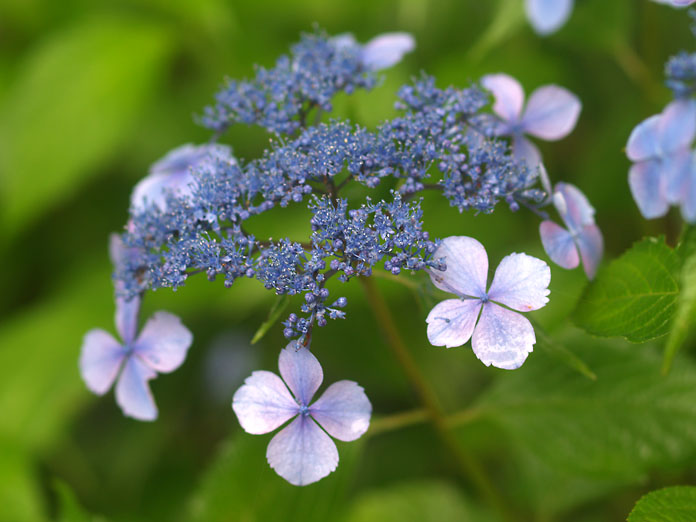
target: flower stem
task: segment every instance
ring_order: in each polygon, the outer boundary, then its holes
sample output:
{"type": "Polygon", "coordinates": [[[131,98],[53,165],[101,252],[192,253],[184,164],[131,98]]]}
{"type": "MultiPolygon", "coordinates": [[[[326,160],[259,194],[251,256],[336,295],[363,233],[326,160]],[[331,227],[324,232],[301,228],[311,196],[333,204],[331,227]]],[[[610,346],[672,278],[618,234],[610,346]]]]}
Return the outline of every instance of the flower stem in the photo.
{"type": "Polygon", "coordinates": [[[384,299],[374,282],[369,278],[361,277],[360,280],[366,294],[367,300],[375,315],[390,348],[403,370],[421,402],[423,409],[393,420],[397,427],[404,425],[414,424],[428,418],[433,425],[442,442],[456,460],[464,474],[469,478],[481,495],[504,519],[510,519],[502,498],[486,475],[478,462],[470,455],[464,451],[453,435],[435,392],[423,376],[400,335],[392,315],[384,299]]]}

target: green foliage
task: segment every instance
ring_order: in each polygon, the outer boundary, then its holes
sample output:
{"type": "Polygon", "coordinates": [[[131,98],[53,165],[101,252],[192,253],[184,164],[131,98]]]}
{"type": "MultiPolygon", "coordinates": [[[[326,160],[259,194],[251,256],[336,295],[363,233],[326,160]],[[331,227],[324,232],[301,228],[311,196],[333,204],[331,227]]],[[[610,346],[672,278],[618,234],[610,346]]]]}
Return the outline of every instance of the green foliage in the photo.
{"type": "Polygon", "coordinates": [[[591,381],[574,371],[558,366],[556,362],[545,357],[531,356],[522,369],[497,381],[478,403],[483,415],[500,426],[513,442],[533,454],[551,468],[562,470],[569,474],[606,480],[614,479],[636,481],[652,469],[675,467],[694,460],[696,453],[693,443],[696,433],[696,366],[684,360],[668,377],[662,377],[656,370],[657,356],[649,350],[633,351],[610,343],[588,342],[587,337],[581,337],[574,342],[584,346],[583,356],[597,375],[597,381],[591,381]]]}
{"type": "Polygon", "coordinates": [[[469,501],[450,483],[439,481],[417,481],[397,484],[393,486],[369,491],[361,495],[354,501],[343,522],[439,522],[446,521],[469,522],[486,522],[496,520],[491,515],[473,507],[469,501]]]}
{"type": "Polygon", "coordinates": [[[283,295],[277,298],[270,310],[267,320],[263,322],[255,333],[251,340],[251,344],[255,344],[265,336],[268,331],[282,316],[289,302],[289,296],[283,295]]]}
{"type": "Polygon", "coordinates": [[[678,248],[678,252],[683,260],[680,276],[681,291],[679,296],[677,308],[668,338],[666,343],[662,369],[663,373],[667,373],[670,369],[675,355],[686,340],[690,329],[696,320],[696,227],[690,226],[685,228],[685,232],[678,248]]]}
{"type": "Polygon", "coordinates": [[[696,487],[690,486],[673,486],[650,492],[644,496],[638,501],[628,517],[628,522],[691,522],[696,519],[696,487]]]}
{"type": "Polygon", "coordinates": [[[0,221],[5,233],[14,234],[47,209],[67,197],[89,178],[98,175],[106,160],[111,160],[133,130],[139,113],[154,93],[154,88],[162,77],[165,54],[170,52],[171,40],[167,32],[156,25],[135,20],[104,17],[91,19],[67,28],[50,38],[31,54],[0,106],[0,221]]]}
{"type": "Polygon", "coordinates": [[[680,260],[678,255],[665,244],[664,238],[646,238],[633,246],[630,250],[601,269],[582,297],[574,314],[574,319],[577,324],[592,334],[605,337],[621,336],[632,342],[643,342],[668,334],[676,308],[679,292],[679,278],[680,260]]]}
{"type": "Polygon", "coordinates": [[[265,461],[266,448],[273,435],[255,436],[239,432],[236,437],[224,444],[213,464],[204,477],[198,491],[190,503],[189,517],[184,520],[207,522],[225,522],[231,520],[260,521],[282,520],[286,522],[322,522],[334,519],[340,513],[362,449],[362,441],[345,444],[338,442],[340,458],[337,470],[321,481],[304,487],[292,486],[273,472],[265,461]]]}

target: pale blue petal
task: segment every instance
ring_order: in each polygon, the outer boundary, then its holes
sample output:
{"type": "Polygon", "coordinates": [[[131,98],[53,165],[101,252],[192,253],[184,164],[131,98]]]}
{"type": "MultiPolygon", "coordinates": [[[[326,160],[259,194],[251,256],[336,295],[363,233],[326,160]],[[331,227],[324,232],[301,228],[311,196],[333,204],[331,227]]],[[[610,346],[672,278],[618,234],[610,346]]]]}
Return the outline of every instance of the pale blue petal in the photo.
{"type": "Polygon", "coordinates": [[[599,264],[603,255],[603,238],[601,232],[595,224],[585,226],[582,231],[576,237],[577,244],[580,251],[584,269],[587,276],[590,280],[594,278],[599,264]]]}
{"type": "Polygon", "coordinates": [[[236,392],[233,398],[232,407],[243,429],[247,432],[253,434],[263,434],[274,430],[299,413],[299,407],[280,378],[276,374],[266,371],[255,371],[236,392]]]}
{"type": "Polygon", "coordinates": [[[687,178],[682,195],[681,204],[681,211],[683,216],[686,221],[692,224],[696,223],[696,155],[691,164],[689,175],[687,178]]]}
{"type": "Polygon", "coordinates": [[[629,137],[626,147],[626,153],[628,158],[633,161],[641,161],[656,157],[660,154],[659,141],[660,115],[654,115],[642,121],[634,128],[629,137]]]}
{"type": "Polygon", "coordinates": [[[663,110],[660,120],[660,144],[663,154],[685,148],[690,147],[696,134],[696,100],[688,99],[690,100],[677,100],[671,103],[663,110]]]}
{"type": "Polygon", "coordinates": [[[361,60],[365,68],[371,70],[378,70],[390,67],[394,65],[400,61],[406,53],[411,52],[415,47],[415,40],[411,34],[400,32],[386,33],[374,38],[365,44],[362,49],[361,60]]]}
{"type": "Polygon", "coordinates": [[[427,325],[427,335],[430,343],[435,346],[446,346],[447,348],[461,346],[469,340],[472,334],[482,303],[479,299],[450,299],[437,304],[431,311],[426,319],[427,325]]]}
{"type": "Polygon", "coordinates": [[[323,370],[318,360],[311,352],[296,341],[292,341],[280,352],[279,359],[279,368],[281,376],[301,405],[307,406],[321,384],[323,379],[323,370]]]}
{"type": "Polygon", "coordinates": [[[550,282],[551,274],[549,266],[544,261],[532,256],[522,253],[513,253],[503,258],[496,270],[488,295],[489,299],[503,304],[518,311],[529,311],[541,308],[547,304],[549,292],[548,286],[550,282]]]}
{"type": "Polygon", "coordinates": [[[137,332],[137,328],[141,299],[139,296],[135,296],[128,300],[122,297],[116,297],[115,302],[116,307],[115,316],[115,323],[117,331],[121,337],[125,344],[131,344],[135,338],[137,332]]]}
{"type": "Polygon", "coordinates": [[[535,169],[542,166],[542,162],[541,155],[537,147],[528,139],[520,135],[513,138],[512,149],[514,158],[525,163],[530,169],[535,169]]]}
{"type": "Polygon", "coordinates": [[[665,177],[666,191],[666,197],[669,203],[674,204],[678,204],[681,200],[692,169],[692,151],[686,147],[670,154],[662,159],[662,173],[665,177]]]}
{"type": "Polygon", "coordinates": [[[445,259],[447,269],[443,271],[433,269],[429,270],[432,281],[437,288],[461,296],[481,297],[485,295],[488,267],[488,261],[485,249],[476,239],[464,236],[453,236],[443,239],[433,256],[433,260],[445,259]]]}
{"type": "Polygon", "coordinates": [[[308,485],[323,478],[336,469],[339,458],[336,446],[329,436],[308,416],[300,415],[291,423],[277,434],[269,444],[266,455],[268,463],[279,475],[292,484],[298,486],[308,485]]]}
{"type": "Polygon", "coordinates": [[[633,197],[637,204],[641,213],[645,218],[650,219],[660,217],[667,213],[669,205],[666,196],[665,178],[662,174],[660,161],[644,161],[633,165],[629,172],[629,184],[633,197]]]}
{"type": "Polygon", "coordinates": [[[572,232],[579,232],[586,225],[594,223],[594,218],[595,210],[589,202],[585,195],[575,186],[568,183],[560,182],[555,185],[554,203],[561,217],[568,228],[572,232]]]}
{"type": "Polygon", "coordinates": [[[338,49],[342,49],[352,47],[358,45],[354,36],[352,33],[342,33],[334,36],[329,39],[329,41],[334,47],[338,49]]]}
{"type": "Polygon", "coordinates": [[[170,192],[179,197],[191,195],[194,179],[192,175],[188,168],[181,171],[169,173],[162,173],[150,174],[137,183],[133,190],[131,197],[131,208],[133,212],[142,212],[148,207],[154,205],[162,210],[166,210],[166,205],[167,193],[170,192]]]}
{"type": "Polygon", "coordinates": [[[513,123],[517,123],[521,114],[522,108],[524,101],[524,92],[522,87],[516,79],[506,74],[501,73],[484,76],[481,80],[482,86],[493,94],[494,100],[493,111],[505,121],[513,123]]]}
{"type": "Polygon", "coordinates": [[[531,94],[521,121],[521,125],[524,132],[546,140],[558,140],[569,134],[575,126],[581,110],[581,104],[578,98],[568,90],[554,85],[547,85],[537,89],[531,94]]]}
{"type": "Polygon", "coordinates": [[[84,337],[79,362],[80,373],[88,388],[93,392],[99,395],[106,393],[113,383],[125,357],[125,352],[121,344],[108,333],[100,329],[92,329],[84,337]]]}
{"type": "Polygon", "coordinates": [[[527,16],[532,26],[537,33],[541,35],[547,35],[556,31],[565,24],[572,12],[573,4],[573,0],[526,0],[525,4],[527,16]]]}
{"type": "Polygon", "coordinates": [[[472,337],[472,348],[476,356],[487,366],[492,365],[504,369],[515,369],[521,366],[531,352],[536,341],[533,328],[530,322],[520,314],[488,302],[483,308],[481,317],[472,337]]]}
{"type": "Polygon", "coordinates": [[[353,381],[343,380],[330,385],[319,399],[310,407],[309,411],[311,415],[328,434],[342,441],[353,441],[363,435],[368,429],[372,410],[371,404],[365,393],[363,388],[353,381]]]}
{"type": "Polygon", "coordinates": [[[134,350],[143,360],[155,370],[161,373],[171,372],[182,364],[193,339],[191,332],[183,325],[178,317],[168,312],[160,311],[155,313],[152,318],[148,320],[134,344],[134,350]]]}
{"type": "Polygon", "coordinates": [[[572,269],[577,267],[580,261],[576,245],[572,236],[568,231],[555,223],[547,220],[540,223],[540,234],[544,250],[553,262],[566,269],[572,269]]]}
{"type": "Polygon", "coordinates": [[[117,383],[116,390],[116,400],[125,415],[144,421],[151,421],[157,418],[157,409],[147,381],[153,379],[157,375],[155,371],[139,360],[137,356],[132,356],[127,358],[125,365],[117,383]]]}

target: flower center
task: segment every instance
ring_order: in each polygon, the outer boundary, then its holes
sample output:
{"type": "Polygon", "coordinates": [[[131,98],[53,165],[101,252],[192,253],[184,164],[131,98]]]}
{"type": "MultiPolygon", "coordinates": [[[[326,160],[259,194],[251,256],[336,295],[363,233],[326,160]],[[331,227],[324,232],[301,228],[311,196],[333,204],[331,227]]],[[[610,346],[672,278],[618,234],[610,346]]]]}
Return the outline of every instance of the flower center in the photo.
{"type": "Polygon", "coordinates": [[[299,408],[299,414],[303,416],[308,416],[309,414],[309,409],[307,405],[302,404],[299,408]]]}

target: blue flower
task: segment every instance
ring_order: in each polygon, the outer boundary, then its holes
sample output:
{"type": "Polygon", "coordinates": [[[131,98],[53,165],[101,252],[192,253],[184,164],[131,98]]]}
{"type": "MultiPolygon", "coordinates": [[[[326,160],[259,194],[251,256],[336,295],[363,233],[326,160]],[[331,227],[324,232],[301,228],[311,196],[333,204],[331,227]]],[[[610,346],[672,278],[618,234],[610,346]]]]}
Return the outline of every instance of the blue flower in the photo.
{"type": "Polygon", "coordinates": [[[696,219],[696,203],[688,196],[690,191],[689,186],[693,184],[694,167],[690,148],[696,134],[696,101],[684,99],[672,102],[660,114],[649,117],[634,128],[629,138],[626,148],[626,153],[629,159],[635,162],[629,170],[629,183],[632,194],[642,215],[649,219],[660,217],[666,214],[671,204],[681,204],[684,217],[690,220],[696,219]]]}
{"type": "Polygon", "coordinates": [[[362,387],[351,381],[339,381],[328,387],[319,399],[312,403],[312,399],[323,380],[323,371],[316,357],[306,348],[293,340],[280,353],[278,365],[282,379],[272,372],[256,370],[234,394],[232,407],[243,429],[252,434],[265,434],[294,419],[271,440],[267,449],[267,459],[271,467],[282,477],[293,485],[302,486],[318,481],[336,469],[339,458],[336,446],[329,436],[345,441],[353,441],[363,435],[369,427],[372,407],[362,387]]]}
{"type": "Polygon", "coordinates": [[[569,134],[575,126],[582,107],[578,98],[568,90],[555,85],[546,85],[538,88],[531,94],[525,108],[524,105],[524,90],[517,80],[508,75],[500,73],[482,77],[481,84],[494,94],[493,110],[501,119],[494,132],[500,136],[511,136],[513,153],[516,159],[523,161],[532,169],[540,168],[544,189],[550,194],[550,185],[543,167],[540,153],[535,145],[523,135],[528,134],[549,141],[555,141],[563,138],[569,134]]]}
{"type": "Polygon", "coordinates": [[[581,257],[585,272],[589,279],[593,279],[603,254],[603,240],[602,235],[594,220],[595,210],[581,191],[573,185],[566,183],[557,183],[555,189],[552,200],[560,216],[567,228],[564,228],[547,219],[540,224],[540,236],[545,250],[553,262],[566,269],[572,269],[578,266],[581,257]]]}
{"type": "Polygon", "coordinates": [[[491,365],[504,369],[515,369],[521,366],[531,351],[536,340],[532,325],[526,318],[512,310],[525,312],[542,308],[548,301],[550,277],[550,269],[544,261],[522,253],[514,253],[505,257],[498,266],[490,288],[486,290],[488,270],[488,259],[484,247],[475,239],[463,236],[444,238],[434,255],[434,259],[443,259],[447,267],[444,271],[435,269],[429,270],[432,281],[437,288],[455,294],[458,298],[443,301],[434,307],[426,318],[428,340],[435,346],[457,347],[472,339],[473,353],[487,366],[491,365]]]}
{"type": "MultiPolygon", "coordinates": [[[[192,340],[192,333],[182,325],[178,317],[163,311],[157,312],[145,325],[140,334],[136,336],[140,297],[136,296],[128,300],[117,296],[115,320],[116,328],[123,342],[119,342],[109,333],[100,329],[90,330],[84,337],[79,363],[80,372],[88,388],[99,396],[105,394],[117,378],[116,391],[116,400],[125,415],[141,420],[154,420],[157,416],[157,409],[147,382],[161,373],[170,373],[182,364],[192,340]]],[[[112,261],[117,265],[130,253],[115,235],[111,244],[112,261]]]]}
{"type": "Polygon", "coordinates": [[[571,15],[573,8],[574,0],[525,0],[525,8],[527,16],[532,26],[537,33],[544,36],[555,32],[563,26],[571,15]]]}

